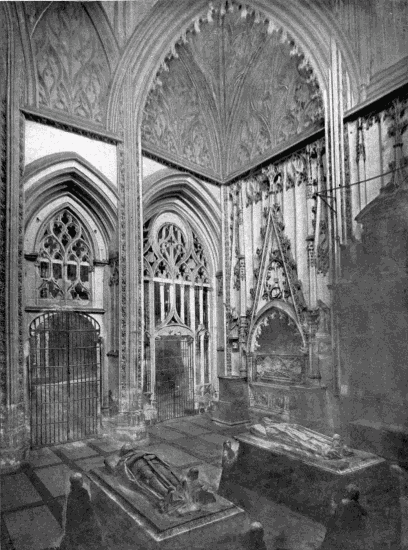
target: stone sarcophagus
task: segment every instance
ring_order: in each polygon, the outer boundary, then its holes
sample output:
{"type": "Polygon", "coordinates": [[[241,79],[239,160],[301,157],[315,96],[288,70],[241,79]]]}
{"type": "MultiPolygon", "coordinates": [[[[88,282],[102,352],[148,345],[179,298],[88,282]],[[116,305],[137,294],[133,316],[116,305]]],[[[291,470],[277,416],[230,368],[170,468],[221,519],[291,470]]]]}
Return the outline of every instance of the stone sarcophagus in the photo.
{"type": "Polygon", "coordinates": [[[397,482],[385,460],[375,455],[345,446],[338,435],[330,437],[295,424],[285,423],[277,423],[265,418],[261,423],[253,426],[248,431],[236,436],[238,447],[234,455],[224,461],[219,493],[242,507],[246,508],[245,495],[251,491],[269,500],[287,505],[295,511],[308,516],[324,524],[329,521],[331,501],[339,502],[343,497],[345,488],[352,483],[358,486],[361,492],[361,501],[368,513],[373,527],[373,537],[379,544],[378,549],[392,541],[398,541],[400,536],[400,523],[399,490],[397,482]]]}

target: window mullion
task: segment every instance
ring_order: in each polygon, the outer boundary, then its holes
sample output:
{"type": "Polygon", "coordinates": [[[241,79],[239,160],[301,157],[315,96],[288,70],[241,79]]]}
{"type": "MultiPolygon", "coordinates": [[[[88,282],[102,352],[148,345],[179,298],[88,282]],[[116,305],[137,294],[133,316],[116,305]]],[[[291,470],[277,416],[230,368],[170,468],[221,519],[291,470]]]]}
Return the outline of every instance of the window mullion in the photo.
{"type": "Polygon", "coordinates": [[[159,282],[160,290],[160,306],[161,318],[161,322],[164,322],[165,316],[165,307],[164,296],[165,298],[164,289],[164,282],[159,282]]]}
{"type": "Polygon", "coordinates": [[[185,323],[184,306],[184,284],[180,284],[180,317],[183,323],[185,323]]]}

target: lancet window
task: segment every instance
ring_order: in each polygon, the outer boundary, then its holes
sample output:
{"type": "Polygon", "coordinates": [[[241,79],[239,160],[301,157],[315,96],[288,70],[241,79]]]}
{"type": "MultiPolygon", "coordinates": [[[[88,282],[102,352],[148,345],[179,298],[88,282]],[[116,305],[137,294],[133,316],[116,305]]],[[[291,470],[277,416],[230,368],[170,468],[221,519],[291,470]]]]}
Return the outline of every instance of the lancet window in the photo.
{"type": "Polygon", "coordinates": [[[38,289],[38,295],[40,299],[64,301],[89,301],[91,297],[91,274],[93,262],[89,240],[81,223],[69,210],[65,209],[52,218],[48,223],[41,238],[37,263],[40,282],[38,289]]]}

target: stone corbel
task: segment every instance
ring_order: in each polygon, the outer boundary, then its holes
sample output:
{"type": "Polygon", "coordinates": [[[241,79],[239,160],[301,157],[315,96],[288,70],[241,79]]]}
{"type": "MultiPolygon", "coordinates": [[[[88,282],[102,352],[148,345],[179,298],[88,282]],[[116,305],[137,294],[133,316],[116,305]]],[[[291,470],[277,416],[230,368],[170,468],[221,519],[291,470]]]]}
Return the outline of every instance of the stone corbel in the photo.
{"type": "Polygon", "coordinates": [[[24,254],[24,258],[28,261],[32,262],[36,262],[38,258],[38,253],[34,252],[35,253],[26,253],[24,254]]]}
{"type": "Polygon", "coordinates": [[[94,260],[93,262],[93,266],[96,267],[109,265],[109,261],[107,260],[94,260]]]}

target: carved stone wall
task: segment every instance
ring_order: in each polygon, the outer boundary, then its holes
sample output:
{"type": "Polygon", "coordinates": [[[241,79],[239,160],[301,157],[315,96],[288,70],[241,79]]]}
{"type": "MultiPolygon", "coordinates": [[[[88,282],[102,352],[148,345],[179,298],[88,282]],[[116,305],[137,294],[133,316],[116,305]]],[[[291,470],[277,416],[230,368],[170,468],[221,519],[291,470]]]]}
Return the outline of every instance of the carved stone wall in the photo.
{"type": "Polygon", "coordinates": [[[31,8],[29,21],[35,21],[32,31],[32,43],[34,51],[38,89],[38,105],[100,124],[104,122],[110,72],[107,57],[94,25],[80,2],[53,2],[41,18],[38,13],[39,8],[35,6],[31,8]]]}
{"type": "MultiPolygon", "coordinates": [[[[401,74],[405,73],[406,79],[406,57],[408,53],[407,28],[408,22],[408,14],[407,3],[403,0],[331,0],[327,5],[350,41],[352,47],[359,62],[362,81],[367,88],[367,96],[385,92],[384,88],[387,84],[390,68],[401,61],[401,74]]],[[[396,77],[400,67],[394,67],[396,77]]]]}
{"type": "MultiPolygon", "coordinates": [[[[316,334],[319,323],[318,301],[330,305],[330,297],[327,285],[329,281],[329,202],[327,198],[324,137],[265,167],[250,177],[232,184],[229,188],[228,199],[224,207],[226,265],[225,304],[227,316],[227,349],[234,351],[241,350],[242,354],[232,353],[227,372],[249,374],[251,369],[250,358],[245,355],[250,353],[256,320],[261,312],[275,303],[281,303],[283,311],[288,311],[297,324],[305,355],[302,375],[318,384],[320,379],[320,370],[327,372],[333,370],[326,353],[319,355],[316,334]]],[[[325,337],[330,335],[331,327],[326,327],[325,337]]]]}
{"type": "Polygon", "coordinates": [[[159,152],[163,150],[176,161],[186,160],[193,165],[198,165],[216,174],[219,169],[219,152],[213,139],[216,129],[211,121],[211,114],[205,115],[205,99],[190,75],[189,69],[181,62],[174,63],[166,77],[162,77],[163,84],[158,86],[151,92],[146,105],[142,126],[142,133],[144,142],[159,152]]]}

